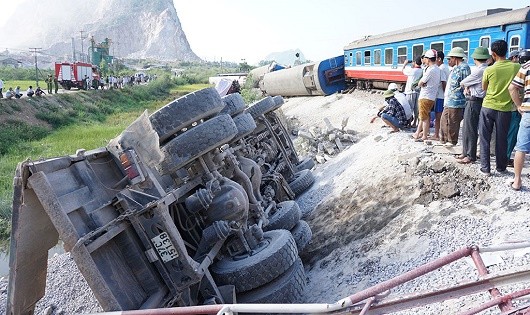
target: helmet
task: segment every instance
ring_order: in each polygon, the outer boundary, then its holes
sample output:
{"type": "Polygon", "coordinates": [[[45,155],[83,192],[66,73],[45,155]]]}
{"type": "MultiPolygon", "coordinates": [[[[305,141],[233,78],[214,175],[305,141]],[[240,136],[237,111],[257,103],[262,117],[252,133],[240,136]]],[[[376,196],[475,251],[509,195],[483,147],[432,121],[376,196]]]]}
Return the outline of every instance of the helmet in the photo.
{"type": "Polygon", "coordinates": [[[388,87],[388,91],[389,90],[395,91],[398,90],[398,87],[396,83],[390,83],[388,87]]]}
{"type": "Polygon", "coordinates": [[[530,50],[526,49],[528,50],[522,50],[519,54],[519,63],[523,64],[529,61],[530,61],[530,50]]]}
{"type": "Polygon", "coordinates": [[[512,60],[514,58],[519,56],[520,55],[520,51],[518,50],[514,50],[510,52],[508,56],[508,59],[512,60]]]}

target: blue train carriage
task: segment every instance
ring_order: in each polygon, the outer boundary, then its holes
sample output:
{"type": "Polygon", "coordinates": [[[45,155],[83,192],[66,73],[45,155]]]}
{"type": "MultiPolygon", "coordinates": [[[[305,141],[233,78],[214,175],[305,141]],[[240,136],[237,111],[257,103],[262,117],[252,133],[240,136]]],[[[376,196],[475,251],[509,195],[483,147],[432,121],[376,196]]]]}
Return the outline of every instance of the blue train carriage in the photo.
{"type": "Polygon", "coordinates": [[[344,74],[344,56],[341,55],[314,63],[308,63],[264,74],[261,88],[267,94],[273,96],[279,95],[284,96],[300,96],[329,95],[345,89],[346,85],[344,74]]]}
{"type": "MultiPolygon", "coordinates": [[[[490,48],[491,42],[501,39],[507,40],[509,51],[517,50],[521,48],[530,48],[529,26],[530,22],[530,6],[516,10],[501,8],[486,10],[449,19],[434,22],[380,35],[370,36],[355,41],[344,47],[345,75],[347,83],[361,89],[368,89],[373,88],[386,89],[390,82],[395,82],[404,86],[407,78],[401,71],[405,60],[413,60],[422,54],[427,49],[442,50],[446,55],[452,47],[462,47],[468,56],[479,46],[490,48]]],[[[468,63],[473,67],[473,61],[468,63]]]]}

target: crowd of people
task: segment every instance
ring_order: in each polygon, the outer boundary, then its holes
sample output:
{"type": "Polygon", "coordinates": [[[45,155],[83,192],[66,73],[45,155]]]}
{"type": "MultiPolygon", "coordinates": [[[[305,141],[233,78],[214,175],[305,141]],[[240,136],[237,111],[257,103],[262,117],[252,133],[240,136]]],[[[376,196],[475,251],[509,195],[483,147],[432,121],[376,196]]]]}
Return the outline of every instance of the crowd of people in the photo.
{"type": "MultiPolygon", "coordinates": [[[[130,76],[107,76],[104,78],[93,79],[85,75],[82,81],[82,89],[86,90],[95,89],[118,89],[127,86],[137,85],[151,81],[156,79],[156,74],[151,76],[141,73],[130,76]]],[[[57,95],[59,88],[59,83],[58,79],[50,74],[45,80],[46,83],[47,93],[39,86],[33,91],[33,86],[29,86],[26,92],[26,96],[30,97],[37,96],[42,96],[46,94],[52,95],[54,91],[57,95]]],[[[20,98],[24,95],[20,90],[20,86],[18,86],[14,89],[11,87],[3,94],[4,83],[0,78],[0,98],[5,98],[9,99],[20,98]]]]}
{"type": "Polygon", "coordinates": [[[463,48],[455,47],[445,56],[443,52],[431,49],[424,52],[422,56],[413,61],[406,60],[401,71],[407,78],[403,94],[399,90],[397,84],[391,83],[383,95],[386,101],[372,121],[378,117],[395,132],[409,127],[415,129],[411,140],[430,144],[436,140],[443,146],[452,147],[458,143],[460,134],[462,141],[462,153],[456,157],[456,162],[463,164],[471,164],[479,160],[482,174],[490,175],[492,166],[490,160],[492,137],[495,143],[495,168],[497,172],[504,173],[508,167],[514,167],[514,178],[507,183],[513,190],[521,190],[521,175],[526,153],[530,152],[530,50],[514,50],[508,54],[507,41],[499,40],[492,43],[490,49],[479,47],[471,54],[475,67],[470,67],[466,60],[467,56],[463,48]],[[480,144],[480,156],[476,155],[480,144]],[[434,133],[430,134],[432,125],[434,133]]]}

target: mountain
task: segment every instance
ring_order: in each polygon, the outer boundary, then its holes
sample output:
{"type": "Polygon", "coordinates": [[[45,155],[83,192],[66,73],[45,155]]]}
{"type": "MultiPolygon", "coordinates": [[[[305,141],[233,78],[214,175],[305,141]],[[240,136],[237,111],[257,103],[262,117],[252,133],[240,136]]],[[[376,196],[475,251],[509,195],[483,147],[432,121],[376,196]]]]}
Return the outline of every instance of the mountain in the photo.
{"type": "Polygon", "coordinates": [[[192,50],[183,31],[172,0],[108,0],[86,1],[38,0],[25,0],[18,8],[3,29],[3,40],[5,47],[15,47],[19,48],[36,47],[43,48],[44,55],[51,55],[61,59],[72,60],[73,45],[78,55],[83,45],[83,53],[87,54],[90,48],[90,39],[93,38],[96,44],[103,42],[107,38],[111,39],[110,54],[122,58],[150,58],[160,60],[200,61],[200,59],[192,50]],[[84,37],[83,44],[80,37],[84,37]]]}
{"type": "Polygon", "coordinates": [[[296,56],[297,52],[299,54],[299,58],[301,63],[305,63],[306,59],[302,52],[298,49],[293,49],[295,50],[289,50],[281,52],[274,52],[267,55],[264,59],[264,60],[269,61],[275,61],[279,64],[292,66],[298,58],[296,56]]]}

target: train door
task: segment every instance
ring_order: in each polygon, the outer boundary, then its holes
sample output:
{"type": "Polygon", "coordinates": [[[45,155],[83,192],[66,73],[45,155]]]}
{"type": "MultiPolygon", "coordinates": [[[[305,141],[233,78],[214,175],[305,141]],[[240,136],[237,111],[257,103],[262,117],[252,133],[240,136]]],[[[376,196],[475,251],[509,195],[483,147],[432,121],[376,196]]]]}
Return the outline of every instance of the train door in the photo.
{"type": "Polygon", "coordinates": [[[521,47],[521,39],[522,29],[521,25],[511,25],[507,26],[506,36],[506,40],[508,44],[508,53],[515,50],[519,50],[521,47]]]}

